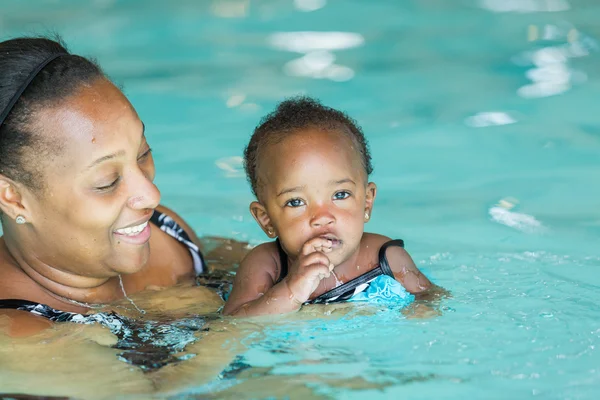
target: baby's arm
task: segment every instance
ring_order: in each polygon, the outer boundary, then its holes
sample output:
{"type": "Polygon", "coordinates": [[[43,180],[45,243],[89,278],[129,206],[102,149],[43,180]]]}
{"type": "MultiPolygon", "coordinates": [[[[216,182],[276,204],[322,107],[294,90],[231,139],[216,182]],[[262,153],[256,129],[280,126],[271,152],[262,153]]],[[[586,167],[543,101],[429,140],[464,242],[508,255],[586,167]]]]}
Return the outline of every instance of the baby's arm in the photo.
{"type": "MultiPolygon", "coordinates": [[[[402,284],[407,291],[415,295],[417,299],[430,300],[449,294],[444,289],[432,283],[416,266],[410,255],[403,247],[391,245],[386,249],[385,255],[396,280],[402,284]]],[[[382,235],[371,233],[365,233],[363,237],[362,251],[367,251],[367,257],[377,263],[379,262],[378,257],[379,250],[385,243],[390,241],[390,238],[382,235]]]]}
{"type": "Polygon", "coordinates": [[[292,296],[286,281],[274,284],[277,277],[277,271],[276,250],[271,242],[255,247],[242,261],[235,277],[232,290],[223,310],[223,314],[237,316],[251,316],[269,314],[279,314],[294,311],[300,308],[301,303],[292,296]]]}
{"type": "Polygon", "coordinates": [[[280,283],[274,284],[279,275],[278,270],[278,251],[273,243],[264,244],[257,247],[250,252],[242,262],[234,280],[233,289],[223,311],[225,315],[244,316],[252,316],[272,314],[282,314],[298,310],[314,291],[322,279],[330,275],[330,271],[333,267],[324,253],[331,250],[331,241],[320,238],[315,238],[305,243],[292,271],[280,283]]]}
{"type": "Polygon", "coordinates": [[[396,279],[405,287],[407,291],[415,295],[418,300],[430,301],[449,296],[449,292],[443,288],[432,283],[416,266],[410,255],[404,248],[396,246],[390,246],[386,251],[386,256],[391,269],[396,279]]]}
{"type": "Polygon", "coordinates": [[[395,277],[406,289],[409,292],[416,295],[429,290],[433,285],[429,280],[416,266],[410,255],[408,253],[404,248],[396,246],[390,246],[386,251],[386,256],[388,260],[388,263],[395,277]]]}

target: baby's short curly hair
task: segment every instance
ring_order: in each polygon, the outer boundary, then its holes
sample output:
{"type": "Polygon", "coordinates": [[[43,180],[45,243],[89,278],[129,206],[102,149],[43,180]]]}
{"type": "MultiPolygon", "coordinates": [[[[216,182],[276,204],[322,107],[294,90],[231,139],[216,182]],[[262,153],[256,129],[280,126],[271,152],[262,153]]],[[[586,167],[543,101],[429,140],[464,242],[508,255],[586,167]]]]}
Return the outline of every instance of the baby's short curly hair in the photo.
{"type": "Polygon", "coordinates": [[[373,170],[368,144],[360,127],[353,119],[341,111],[325,106],[315,99],[304,96],[288,98],[279,104],[276,110],[264,117],[254,131],[249,143],[244,151],[244,167],[254,195],[258,197],[258,190],[259,184],[257,170],[258,162],[263,149],[269,145],[278,143],[291,134],[306,128],[320,128],[328,130],[340,130],[348,134],[354,142],[359,153],[367,178],[373,170]]]}

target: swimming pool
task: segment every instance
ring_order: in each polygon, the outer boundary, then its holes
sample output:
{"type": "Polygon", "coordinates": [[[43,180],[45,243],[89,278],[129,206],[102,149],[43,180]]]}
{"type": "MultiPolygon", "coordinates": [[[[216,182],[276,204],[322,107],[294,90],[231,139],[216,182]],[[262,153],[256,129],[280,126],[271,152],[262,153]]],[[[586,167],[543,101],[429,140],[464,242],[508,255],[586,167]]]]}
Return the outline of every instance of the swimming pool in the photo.
{"type": "Polygon", "coordinates": [[[190,385],[169,394],[169,398],[396,398],[495,398],[593,399],[600,390],[600,258],[596,243],[600,229],[597,203],[600,193],[600,118],[596,109],[599,57],[597,18],[600,6],[591,0],[435,0],[343,2],[321,0],[267,1],[232,0],[197,2],[129,1],[98,0],[85,4],[75,1],[1,2],[0,31],[2,37],[56,29],[78,53],[95,55],[111,77],[122,85],[144,121],[157,165],[157,181],[165,203],[177,210],[202,234],[220,235],[257,243],[265,239],[246,209],[252,198],[241,171],[239,156],[255,124],[284,96],[305,92],[349,113],[360,122],[370,142],[379,192],[369,230],[404,239],[415,261],[439,284],[451,290],[454,296],[443,303],[443,316],[425,320],[406,319],[396,309],[359,307],[351,311],[317,318],[322,309],[313,308],[314,317],[262,325],[242,340],[248,346],[222,375],[208,384],[190,385]]]}

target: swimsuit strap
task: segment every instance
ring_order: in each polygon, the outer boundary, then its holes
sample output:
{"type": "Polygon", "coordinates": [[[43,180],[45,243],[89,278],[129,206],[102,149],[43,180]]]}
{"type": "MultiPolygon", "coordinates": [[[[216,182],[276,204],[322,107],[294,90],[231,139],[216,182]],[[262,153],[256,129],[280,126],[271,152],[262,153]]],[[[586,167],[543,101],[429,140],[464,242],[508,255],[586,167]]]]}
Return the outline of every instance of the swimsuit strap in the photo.
{"type": "MultiPolygon", "coordinates": [[[[332,289],[312,300],[307,301],[305,304],[315,304],[346,300],[350,298],[356,293],[363,291],[367,287],[369,282],[381,275],[386,275],[395,278],[386,256],[387,249],[392,246],[396,246],[404,248],[404,241],[400,239],[391,240],[383,244],[380,249],[378,255],[379,265],[367,272],[337,287],[332,289]]],[[[276,284],[282,281],[288,275],[288,257],[281,245],[279,239],[275,239],[279,255],[281,267],[281,271],[276,284]]]]}
{"type": "Polygon", "coordinates": [[[371,270],[326,292],[314,299],[306,302],[306,304],[315,304],[346,300],[352,297],[355,293],[363,291],[370,281],[383,274],[379,265],[371,270]],[[365,285],[365,288],[360,286],[365,285]]]}
{"type": "Polygon", "coordinates": [[[280,264],[281,272],[280,271],[279,277],[275,283],[276,284],[280,282],[287,276],[288,272],[288,257],[284,250],[283,249],[279,240],[279,238],[277,238],[275,242],[276,242],[280,260],[280,264]]]}
{"type": "Polygon", "coordinates": [[[387,249],[391,246],[396,246],[404,248],[404,241],[400,239],[391,240],[383,244],[380,249],[378,254],[379,266],[383,274],[387,275],[393,278],[394,276],[392,270],[389,265],[389,263],[387,259],[386,254],[387,249]]]}
{"type": "Polygon", "coordinates": [[[355,294],[360,292],[366,289],[370,281],[381,275],[387,275],[394,279],[394,275],[389,265],[386,255],[386,249],[392,246],[404,247],[404,242],[400,239],[385,242],[381,247],[378,255],[379,265],[367,272],[331,290],[306,303],[313,304],[347,300],[355,294]]]}
{"type": "Polygon", "coordinates": [[[38,304],[40,304],[25,300],[13,299],[1,299],[0,302],[0,308],[5,309],[19,309],[20,307],[29,306],[34,306],[38,304]]]}
{"type": "Polygon", "coordinates": [[[192,257],[196,275],[202,274],[205,270],[206,263],[200,250],[196,244],[194,244],[188,233],[168,215],[155,210],[149,221],[167,234],[185,245],[188,249],[192,257]]]}
{"type": "Polygon", "coordinates": [[[0,302],[0,309],[12,309],[30,312],[30,313],[44,317],[52,321],[59,322],[68,322],[72,321],[78,317],[85,318],[85,316],[81,314],[54,309],[47,305],[26,300],[16,299],[2,299],[0,302]]]}

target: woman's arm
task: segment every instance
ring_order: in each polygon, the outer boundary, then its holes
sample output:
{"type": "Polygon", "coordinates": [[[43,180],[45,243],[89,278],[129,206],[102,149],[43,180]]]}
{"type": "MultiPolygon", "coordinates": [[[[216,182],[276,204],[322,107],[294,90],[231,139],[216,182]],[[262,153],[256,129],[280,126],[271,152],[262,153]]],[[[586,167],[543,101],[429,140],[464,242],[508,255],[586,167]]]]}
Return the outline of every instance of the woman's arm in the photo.
{"type": "Polygon", "coordinates": [[[46,318],[25,311],[10,309],[0,310],[0,331],[7,334],[11,337],[25,337],[34,335],[46,329],[51,328],[54,324],[46,318]]]}

